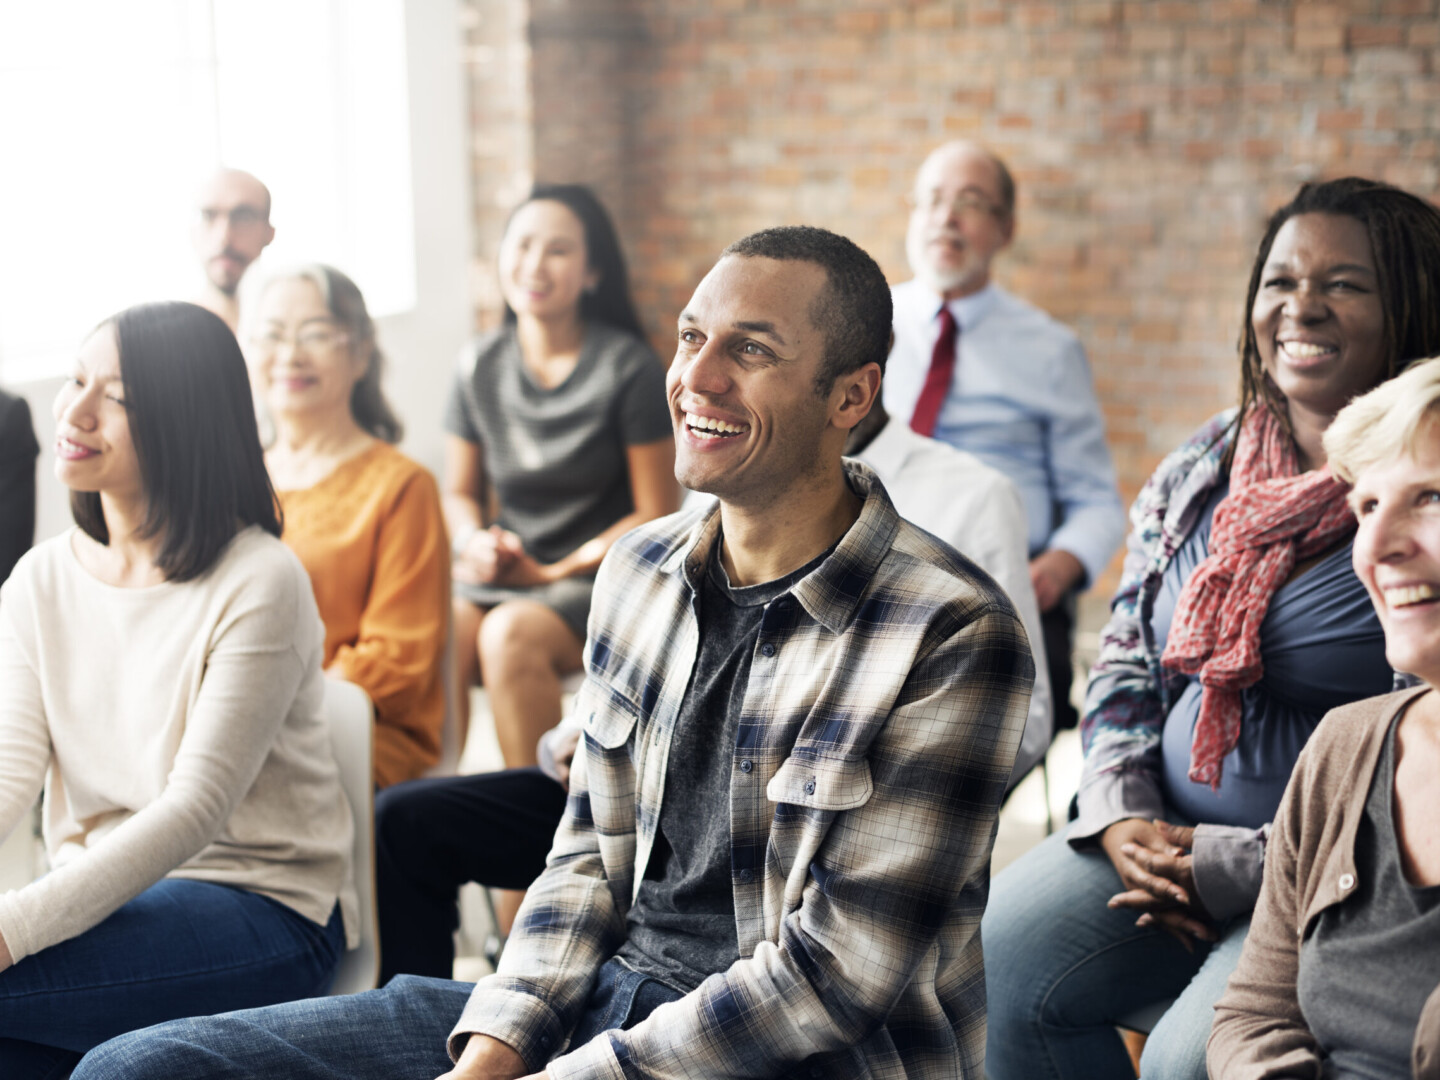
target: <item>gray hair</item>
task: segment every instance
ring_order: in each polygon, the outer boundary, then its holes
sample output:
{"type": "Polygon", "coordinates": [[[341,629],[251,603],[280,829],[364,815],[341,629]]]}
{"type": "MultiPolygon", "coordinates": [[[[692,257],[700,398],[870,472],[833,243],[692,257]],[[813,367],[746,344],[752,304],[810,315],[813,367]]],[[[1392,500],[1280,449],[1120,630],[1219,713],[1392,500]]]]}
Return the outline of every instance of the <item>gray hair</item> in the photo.
{"type": "Polygon", "coordinates": [[[347,333],[352,347],[366,362],[365,372],[353,387],[350,402],[352,415],[361,428],[374,437],[388,443],[398,443],[403,436],[403,424],[383,394],[384,356],[378,346],[374,324],[358,286],[344,273],[328,265],[311,263],[282,270],[268,277],[258,297],[272,285],[283,280],[307,280],[318,288],[332,317],[347,333]]]}

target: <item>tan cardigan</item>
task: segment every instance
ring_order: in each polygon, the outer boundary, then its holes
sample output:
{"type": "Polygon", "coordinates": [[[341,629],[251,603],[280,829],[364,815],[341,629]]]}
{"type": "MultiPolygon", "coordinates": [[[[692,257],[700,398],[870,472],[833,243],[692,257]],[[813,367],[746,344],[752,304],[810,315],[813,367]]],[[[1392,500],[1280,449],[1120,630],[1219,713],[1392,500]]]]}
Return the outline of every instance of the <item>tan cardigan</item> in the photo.
{"type": "MultiPolygon", "coordinates": [[[[1429,690],[1424,686],[1347,705],[1328,714],[1303,750],[1281,803],[1268,844],[1262,890],[1239,963],[1218,1003],[1206,1058],[1212,1080],[1261,1080],[1265,1078],[1321,1078],[1321,1054],[1302,1016],[1297,999],[1297,974],[1301,944],[1314,921],[1324,909],[1341,902],[1356,886],[1355,840],[1389,724],[1402,707],[1429,690]]],[[[1440,989],[1427,997],[1412,1045],[1412,1076],[1417,1080],[1440,1080],[1440,989]]]]}

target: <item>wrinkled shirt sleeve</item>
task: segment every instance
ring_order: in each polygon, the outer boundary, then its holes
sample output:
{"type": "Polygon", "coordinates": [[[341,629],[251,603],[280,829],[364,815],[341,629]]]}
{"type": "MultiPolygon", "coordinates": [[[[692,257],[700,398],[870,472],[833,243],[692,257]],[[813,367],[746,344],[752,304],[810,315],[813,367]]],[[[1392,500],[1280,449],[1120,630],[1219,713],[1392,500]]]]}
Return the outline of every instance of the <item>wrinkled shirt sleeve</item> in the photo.
{"type": "Polygon", "coordinates": [[[1156,818],[1163,813],[1161,739],[1166,710],[1159,663],[1147,634],[1148,609],[1166,566],[1194,526],[1199,510],[1218,478],[1233,409],[1217,415],[1161,463],[1137,497],[1131,512],[1131,529],[1120,583],[1111,605],[1111,617],[1102,632],[1099,655],[1088,684],[1081,734],[1085,755],[1078,797],[1079,816],[1068,835],[1073,847],[1093,846],[1108,825],[1127,818],[1156,818]]]}

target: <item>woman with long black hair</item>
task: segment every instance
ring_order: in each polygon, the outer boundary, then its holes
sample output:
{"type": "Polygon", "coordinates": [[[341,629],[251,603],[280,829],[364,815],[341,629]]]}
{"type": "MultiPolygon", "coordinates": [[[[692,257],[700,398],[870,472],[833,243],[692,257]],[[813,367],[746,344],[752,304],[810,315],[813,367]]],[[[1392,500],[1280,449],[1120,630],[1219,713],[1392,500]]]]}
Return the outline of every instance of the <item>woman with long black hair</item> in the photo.
{"type": "Polygon", "coordinates": [[[266,473],[242,354],[221,319],[195,305],[172,303],[134,307],[106,321],[87,338],[56,401],[56,477],[70,489],[77,527],[31,550],[5,584],[0,609],[0,836],[22,824],[43,786],[50,873],[0,898],[0,1077],[24,1080],[66,1075],[87,1049],[118,1034],[171,1018],[279,1002],[326,992],[355,917],[350,818],[321,710],[323,632],[305,570],[281,541],[273,491],[266,473]]]}

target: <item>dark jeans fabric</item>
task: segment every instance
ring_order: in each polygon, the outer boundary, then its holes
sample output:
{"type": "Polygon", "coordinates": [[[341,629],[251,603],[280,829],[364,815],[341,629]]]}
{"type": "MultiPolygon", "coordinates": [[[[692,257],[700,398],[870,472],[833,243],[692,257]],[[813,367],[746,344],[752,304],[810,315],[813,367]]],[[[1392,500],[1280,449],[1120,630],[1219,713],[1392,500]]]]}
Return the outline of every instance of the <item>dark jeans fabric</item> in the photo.
{"type": "MultiPolygon", "coordinates": [[[[213,1017],[177,1021],[111,1041],[91,1052],[74,1074],[74,1080],[149,1080],[203,1076],[209,1080],[390,1080],[400,1077],[431,1078],[451,1070],[445,1044],[467,1001],[472,985],[445,980],[400,976],[380,990],[352,996],[319,999],[213,1017]]],[[[681,998],[680,991],[631,970],[615,958],[602,966],[569,1045],[575,1048],[607,1030],[634,1027],[661,1004],[681,998]]]]}
{"type": "Polygon", "coordinates": [[[1077,727],[1080,715],[1071,702],[1074,663],[1073,656],[1074,632],[1077,607],[1076,592],[1066,593],[1051,611],[1042,613],[1041,624],[1051,690],[1055,732],[1077,727]]]}
{"type": "Polygon", "coordinates": [[[283,905],[245,890],[216,884],[167,878],[152,886],[88,932],[34,954],[0,974],[0,1076],[7,1080],[48,1080],[66,1076],[85,1051],[117,1035],[179,1017],[282,1002],[327,992],[344,945],[344,931],[338,910],[323,928],[283,905]]]}
{"type": "Polygon", "coordinates": [[[382,987],[395,975],[405,974],[450,979],[454,961],[453,935],[459,924],[458,891],[466,882],[507,889],[526,889],[543,869],[567,800],[565,789],[535,767],[465,776],[409,781],[382,791],[376,798],[376,858],[382,987]]]}

